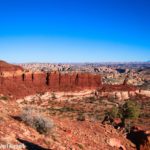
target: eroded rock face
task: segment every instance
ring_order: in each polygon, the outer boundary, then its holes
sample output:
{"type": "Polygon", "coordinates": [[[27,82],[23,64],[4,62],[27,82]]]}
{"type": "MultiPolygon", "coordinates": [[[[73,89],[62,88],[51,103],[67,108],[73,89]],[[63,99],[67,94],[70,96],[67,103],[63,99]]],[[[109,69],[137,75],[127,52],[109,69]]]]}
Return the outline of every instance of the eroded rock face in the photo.
{"type": "Polygon", "coordinates": [[[110,98],[116,99],[119,100],[126,100],[133,96],[134,96],[139,93],[138,92],[136,89],[136,87],[127,85],[103,85],[101,89],[98,90],[99,94],[99,96],[110,98]]]}
{"type": "Polygon", "coordinates": [[[28,72],[28,73],[21,72],[19,73],[18,71],[10,74],[9,74],[5,72],[3,74],[0,78],[0,89],[1,93],[8,95],[8,94],[13,95],[17,96],[16,97],[29,95],[40,92],[45,92],[49,90],[54,91],[72,91],[88,89],[93,89],[97,88],[101,86],[101,76],[96,74],[84,73],[74,73],[76,72],[71,73],[67,73],[53,72],[49,73],[39,72],[32,73],[28,72]]]}
{"type": "Polygon", "coordinates": [[[139,94],[144,95],[148,97],[150,97],[150,90],[140,90],[139,94]]]}
{"type": "Polygon", "coordinates": [[[9,64],[3,61],[0,61],[0,93],[8,95],[12,95],[16,97],[20,97],[37,93],[45,92],[50,90],[53,91],[72,91],[88,89],[93,89],[97,88],[101,86],[101,76],[96,74],[86,73],[79,73],[75,72],[69,73],[62,73],[57,71],[55,72],[48,72],[50,73],[40,71],[36,72],[25,71],[24,69],[18,66],[9,64]]]}
{"type": "Polygon", "coordinates": [[[5,95],[12,95],[17,98],[23,97],[29,95],[46,92],[49,91],[62,91],[67,92],[72,91],[76,91],[96,89],[100,89],[100,96],[106,96],[109,98],[113,97],[119,100],[124,100],[129,98],[130,96],[135,94],[135,87],[127,85],[102,85],[101,76],[100,74],[87,73],[75,72],[63,73],[58,71],[52,72],[45,72],[39,71],[35,72],[27,71],[23,70],[23,68],[13,65],[9,64],[5,62],[0,62],[0,93],[4,94],[5,95]]]}
{"type": "Polygon", "coordinates": [[[119,100],[126,100],[130,98],[131,96],[135,96],[136,94],[136,92],[134,91],[113,91],[115,92],[109,91],[111,92],[100,92],[99,95],[103,97],[113,98],[119,100]]]}

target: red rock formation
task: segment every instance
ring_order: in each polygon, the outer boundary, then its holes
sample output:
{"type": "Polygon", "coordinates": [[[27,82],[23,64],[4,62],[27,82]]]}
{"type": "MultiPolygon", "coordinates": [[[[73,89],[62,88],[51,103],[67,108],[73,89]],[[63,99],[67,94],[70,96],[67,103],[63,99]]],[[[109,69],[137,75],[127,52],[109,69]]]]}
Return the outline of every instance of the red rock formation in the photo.
{"type": "Polygon", "coordinates": [[[107,92],[120,91],[135,91],[137,88],[135,86],[127,85],[110,85],[104,84],[100,89],[99,87],[99,91],[107,92]]]}
{"type": "Polygon", "coordinates": [[[109,91],[107,92],[116,91],[134,91],[135,89],[136,88],[126,85],[103,85],[102,87],[101,79],[101,75],[97,74],[76,72],[67,73],[53,72],[48,73],[42,72],[37,72],[33,73],[29,72],[24,72],[22,68],[17,66],[6,63],[7,62],[0,61],[0,94],[11,95],[12,95],[17,98],[37,93],[49,91],[76,91],[88,89],[99,89],[99,91],[104,91],[102,92],[109,91]]]}
{"type": "Polygon", "coordinates": [[[23,72],[23,71],[18,73],[17,71],[22,69],[10,65],[10,68],[16,68],[9,72],[8,69],[3,68],[3,71],[1,72],[0,81],[0,93],[8,95],[12,95],[18,98],[24,96],[37,93],[49,91],[72,91],[88,89],[93,89],[97,88],[101,86],[101,76],[99,75],[87,73],[78,73],[74,72],[70,73],[50,72],[51,73],[39,72],[32,73],[28,72],[23,72]]]}
{"type": "Polygon", "coordinates": [[[0,79],[0,93],[2,93],[8,95],[14,95],[17,97],[24,96],[41,92],[52,91],[71,91],[87,89],[93,89],[97,88],[101,86],[101,76],[99,75],[83,73],[61,73],[57,72],[47,73],[39,72],[41,73],[34,73],[36,74],[29,73],[25,74],[25,73],[15,76],[15,74],[12,76],[7,76],[5,77],[1,76],[0,79]]]}
{"type": "Polygon", "coordinates": [[[14,65],[12,65],[4,61],[1,61],[0,59],[0,72],[8,71],[12,71],[23,70],[22,67],[14,65]]]}

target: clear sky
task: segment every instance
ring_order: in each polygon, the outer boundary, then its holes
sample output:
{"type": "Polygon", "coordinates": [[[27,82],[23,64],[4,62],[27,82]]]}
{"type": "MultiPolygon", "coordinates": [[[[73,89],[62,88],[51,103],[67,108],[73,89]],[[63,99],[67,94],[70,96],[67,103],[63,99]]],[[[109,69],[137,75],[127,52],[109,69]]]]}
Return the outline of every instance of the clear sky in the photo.
{"type": "Polygon", "coordinates": [[[150,60],[150,0],[0,0],[0,58],[9,62],[90,62],[123,61],[145,61],[150,60]]]}

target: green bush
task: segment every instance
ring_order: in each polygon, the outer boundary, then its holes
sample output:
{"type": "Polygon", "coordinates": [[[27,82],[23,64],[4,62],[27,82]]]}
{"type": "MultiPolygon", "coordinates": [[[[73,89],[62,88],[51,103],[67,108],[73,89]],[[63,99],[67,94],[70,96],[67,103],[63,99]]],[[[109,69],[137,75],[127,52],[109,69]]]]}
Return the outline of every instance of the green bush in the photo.
{"type": "Polygon", "coordinates": [[[110,116],[112,118],[117,118],[119,115],[119,108],[117,107],[113,107],[110,111],[106,111],[106,115],[110,116]]]}
{"type": "Polygon", "coordinates": [[[114,107],[109,111],[106,112],[105,116],[108,116],[109,119],[119,118],[121,119],[124,126],[125,126],[125,120],[128,119],[135,119],[139,117],[140,113],[140,106],[134,101],[129,100],[127,101],[122,105],[118,107],[114,107]]]}
{"type": "Polygon", "coordinates": [[[135,119],[139,117],[140,113],[140,107],[136,102],[129,100],[122,106],[121,110],[122,112],[122,117],[126,119],[135,119]]]}

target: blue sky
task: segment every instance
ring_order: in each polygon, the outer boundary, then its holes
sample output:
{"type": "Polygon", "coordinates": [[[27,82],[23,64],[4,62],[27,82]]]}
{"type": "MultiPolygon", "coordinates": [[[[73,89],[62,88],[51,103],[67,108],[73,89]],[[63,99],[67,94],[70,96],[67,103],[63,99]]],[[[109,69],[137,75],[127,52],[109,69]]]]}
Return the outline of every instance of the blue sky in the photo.
{"type": "Polygon", "coordinates": [[[89,62],[124,61],[145,61],[150,60],[150,0],[0,0],[0,58],[10,62],[89,62]]]}

